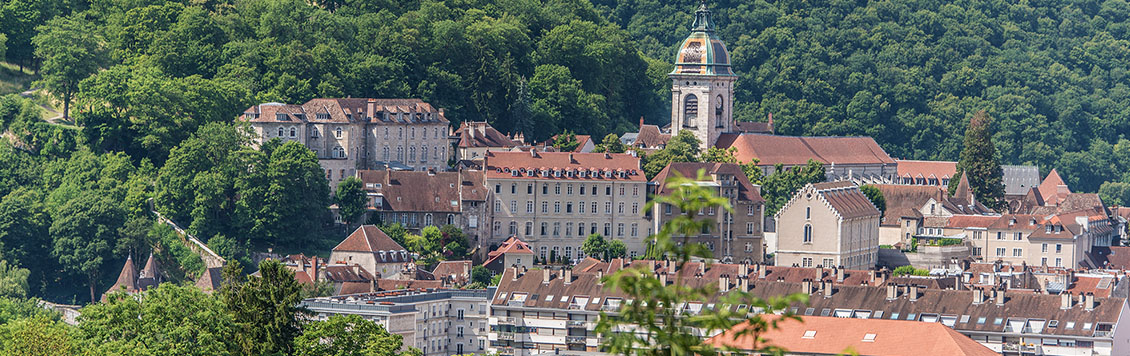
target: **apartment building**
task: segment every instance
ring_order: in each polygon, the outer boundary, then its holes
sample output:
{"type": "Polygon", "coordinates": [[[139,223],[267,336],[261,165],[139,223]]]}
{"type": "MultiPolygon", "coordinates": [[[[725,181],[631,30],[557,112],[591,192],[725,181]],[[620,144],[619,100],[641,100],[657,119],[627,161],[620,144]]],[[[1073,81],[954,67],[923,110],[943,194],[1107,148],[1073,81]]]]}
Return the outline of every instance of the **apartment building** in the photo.
{"type": "Polygon", "coordinates": [[[276,138],[286,141],[297,141],[308,147],[315,153],[331,184],[331,189],[336,189],[337,183],[361,169],[375,169],[379,167],[413,170],[446,170],[450,154],[450,127],[443,110],[417,99],[329,98],[317,98],[300,105],[294,104],[268,103],[255,105],[245,110],[239,120],[249,123],[258,142],[276,138]]]}
{"type": "Polygon", "coordinates": [[[487,202],[490,193],[484,185],[483,172],[476,170],[463,170],[456,172],[377,170],[359,170],[356,176],[362,181],[369,200],[367,210],[381,221],[387,223],[399,223],[412,232],[418,234],[422,228],[429,226],[455,225],[461,229],[473,244],[480,240],[488,222],[487,202]]]}
{"type": "MultiPolygon", "coordinates": [[[[633,302],[617,290],[605,288],[599,278],[623,268],[649,268],[663,283],[670,284],[678,279],[691,286],[717,286],[719,294],[700,301],[689,301],[677,307],[689,316],[717,308],[758,311],[745,305],[723,304],[718,298],[733,289],[748,291],[758,298],[765,299],[797,293],[809,294],[809,301],[791,306],[791,311],[802,317],[828,317],[893,320],[942,324],[997,352],[1012,355],[1119,355],[1130,348],[1130,327],[1125,327],[1130,311],[1123,297],[1102,297],[1090,292],[1054,295],[986,288],[967,288],[962,284],[931,283],[932,279],[859,279],[864,271],[842,270],[824,277],[796,279],[774,276],[781,267],[693,263],[680,270],[667,263],[656,261],[636,261],[626,267],[623,259],[611,262],[583,263],[572,269],[559,271],[507,269],[501,277],[499,286],[491,301],[489,341],[488,351],[503,355],[524,356],[560,350],[562,354],[596,351],[603,340],[593,329],[601,312],[615,313],[622,304],[633,302]]],[[[779,273],[791,274],[818,269],[789,268],[779,273]]]]}
{"type": "Polygon", "coordinates": [[[301,305],[312,311],[314,320],[325,320],[332,315],[359,315],[382,326],[391,333],[402,336],[405,347],[416,347],[426,356],[438,356],[486,354],[487,317],[488,303],[494,292],[492,288],[483,290],[436,289],[408,289],[376,293],[366,293],[342,296],[313,298],[304,300],[301,305]]]}
{"type": "Polygon", "coordinates": [[[777,230],[776,264],[806,267],[821,266],[825,267],[840,266],[850,269],[870,269],[878,262],[880,212],[853,182],[847,181],[807,184],[776,214],[777,230]]]}
{"type": "Polygon", "coordinates": [[[544,152],[526,152],[486,152],[484,167],[486,185],[493,196],[491,211],[493,215],[490,239],[491,243],[500,243],[512,236],[518,236],[530,246],[541,260],[551,255],[577,260],[584,257],[581,246],[589,234],[601,234],[606,238],[624,241],[630,256],[643,254],[645,238],[650,234],[649,225],[642,215],[647,199],[647,181],[640,166],[640,158],[627,154],[544,152]]]}
{"type": "MultiPolygon", "coordinates": [[[[702,244],[714,253],[714,257],[723,262],[737,262],[754,263],[761,262],[764,257],[764,240],[762,223],[764,219],[764,200],[760,194],[760,186],[752,185],[739,165],[730,163],[707,163],[673,162],[656,175],[651,181],[657,195],[669,195],[671,189],[665,184],[669,178],[679,176],[697,179],[697,175],[700,170],[704,173],[704,179],[697,182],[701,186],[711,188],[716,195],[727,198],[733,210],[733,214],[720,207],[711,207],[695,213],[698,218],[711,220],[710,229],[689,237],[690,242],[702,244]]],[[[658,231],[665,222],[684,213],[677,207],[667,204],[657,205],[651,211],[653,231],[658,231]]]]}

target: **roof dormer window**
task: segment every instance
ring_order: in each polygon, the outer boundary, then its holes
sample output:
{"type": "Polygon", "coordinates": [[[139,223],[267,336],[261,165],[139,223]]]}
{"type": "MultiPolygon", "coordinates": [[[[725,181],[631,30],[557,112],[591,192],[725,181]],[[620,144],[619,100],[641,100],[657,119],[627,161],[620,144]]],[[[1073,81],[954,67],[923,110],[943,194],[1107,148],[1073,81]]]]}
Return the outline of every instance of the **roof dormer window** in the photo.
{"type": "Polygon", "coordinates": [[[276,119],[282,121],[288,121],[289,119],[286,113],[276,113],[276,119]]]}
{"type": "Polygon", "coordinates": [[[319,120],[329,120],[330,116],[328,113],[318,113],[317,115],[316,113],[316,118],[319,120]]]}

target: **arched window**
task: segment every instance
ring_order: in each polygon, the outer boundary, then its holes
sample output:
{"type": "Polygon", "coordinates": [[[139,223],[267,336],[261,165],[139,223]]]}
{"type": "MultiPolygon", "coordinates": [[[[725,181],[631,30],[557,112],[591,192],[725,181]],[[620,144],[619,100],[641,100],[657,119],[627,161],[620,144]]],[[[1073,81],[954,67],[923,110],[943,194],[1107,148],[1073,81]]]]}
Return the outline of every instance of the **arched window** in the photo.
{"type": "Polygon", "coordinates": [[[439,160],[437,159],[440,159],[439,153],[440,155],[440,150],[438,146],[435,146],[433,150],[433,158],[439,160]]]}
{"type": "Polygon", "coordinates": [[[314,138],[318,138],[319,136],[319,131],[317,127],[311,127],[311,137],[314,138]]]}
{"type": "Polygon", "coordinates": [[[433,215],[430,213],[426,213],[424,219],[424,224],[425,226],[429,226],[433,225],[433,215]]]}
{"type": "Polygon", "coordinates": [[[337,138],[341,138],[343,132],[341,127],[337,127],[335,131],[335,135],[337,138]]]}
{"type": "Polygon", "coordinates": [[[724,108],[724,103],[722,95],[718,95],[716,100],[715,107],[715,124],[716,128],[724,128],[723,116],[724,108]]]}
{"type": "Polygon", "coordinates": [[[285,133],[283,127],[279,127],[278,130],[278,137],[283,137],[285,133]]]}
{"type": "Polygon", "coordinates": [[[447,224],[452,225],[455,223],[455,216],[452,214],[448,214],[447,219],[447,224]]]}
{"type": "Polygon", "coordinates": [[[289,136],[293,138],[294,137],[296,137],[297,133],[297,131],[295,127],[291,127],[289,130],[289,136]]]}
{"type": "Polygon", "coordinates": [[[397,161],[400,162],[404,161],[404,152],[403,147],[398,146],[397,151],[397,161]]]}
{"type": "Polygon", "coordinates": [[[803,238],[804,238],[803,242],[806,243],[811,243],[812,241],[812,228],[811,224],[806,224],[804,227],[804,234],[803,238]]]}
{"type": "Polygon", "coordinates": [[[513,221],[509,223],[509,230],[508,232],[510,236],[517,236],[518,231],[517,222],[513,221]]]}
{"type": "MultiPolygon", "coordinates": [[[[426,161],[428,156],[428,150],[426,146],[421,146],[421,161],[426,161]]],[[[427,130],[423,131],[426,132],[426,131],[427,130]]]]}
{"type": "Polygon", "coordinates": [[[409,150],[409,162],[415,161],[416,159],[416,148],[414,147],[410,147],[409,150]]]}
{"type": "Polygon", "coordinates": [[[383,147],[382,153],[383,161],[387,162],[390,158],[390,149],[387,145],[383,147]]]}
{"type": "Polygon", "coordinates": [[[693,94],[688,94],[684,100],[684,116],[683,127],[696,127],[696,121],[698,114],[698,101],[697,97],[693,94]]]}
{"type": "Polygon", "coordinates": [[[345,152],[343,148],[339,146],[333,149],[334,157],[337,158],[345,158],[345,152]]]}

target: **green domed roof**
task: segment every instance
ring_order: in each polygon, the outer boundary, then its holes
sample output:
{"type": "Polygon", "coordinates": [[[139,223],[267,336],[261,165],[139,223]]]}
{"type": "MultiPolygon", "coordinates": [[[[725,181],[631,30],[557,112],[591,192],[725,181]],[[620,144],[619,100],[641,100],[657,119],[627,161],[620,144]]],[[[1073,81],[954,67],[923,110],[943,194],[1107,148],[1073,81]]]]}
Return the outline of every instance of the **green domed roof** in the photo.
{"type": "Polygon", "coordinates": [[[676,55],[675,68],[671,75],[700,75],[735,76],[731,70],[729,54],[724,44],[715,34],[715,26],[711,17],[711,11],[707,9],[704,0],[696,12],[690,35],[684,40],[676,55]]]}

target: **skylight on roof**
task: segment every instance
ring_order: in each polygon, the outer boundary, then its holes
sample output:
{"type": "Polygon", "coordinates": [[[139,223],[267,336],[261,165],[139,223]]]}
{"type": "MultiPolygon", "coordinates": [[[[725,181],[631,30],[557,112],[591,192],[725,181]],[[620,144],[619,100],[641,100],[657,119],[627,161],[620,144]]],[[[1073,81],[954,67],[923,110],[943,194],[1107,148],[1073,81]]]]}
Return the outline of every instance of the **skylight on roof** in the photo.
{"type": "Polygon", "coordinates": [[[815,339],[816,333],[816,331],[814,330],[809,330],[805,331],[802,337],[804,339],[815,339]]]}
{"type": "Polygon", "coordinates": [[[865,334],[863,339],[862,342],[874,342],[876,338],[877,335],[873,333],[869,333],[865,334]]]}

